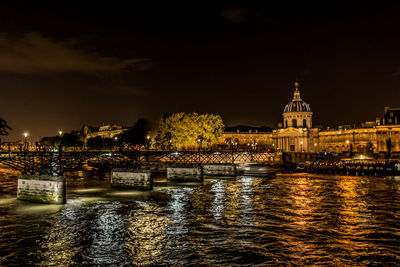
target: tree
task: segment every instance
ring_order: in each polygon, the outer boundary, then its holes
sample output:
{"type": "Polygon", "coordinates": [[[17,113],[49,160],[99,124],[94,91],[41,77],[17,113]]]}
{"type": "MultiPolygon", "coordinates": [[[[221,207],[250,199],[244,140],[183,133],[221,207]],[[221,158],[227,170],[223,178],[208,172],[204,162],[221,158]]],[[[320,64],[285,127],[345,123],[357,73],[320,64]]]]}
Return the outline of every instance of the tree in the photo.
{"type": "Polygon", "coordinates": [[[99,149],[103,148],[103,138],[99,137],[101,136],[95,136],[97,137],[89,138],[87,141],[87,146],[92,149],[99,149]]]}
{"type": "Polygon", "coordinates": [[[160,145],[165,146],[171,145],[178,148],[192,148],[200,146],[205,142],[209,146],[214,143],[218,142],[218,138],[222,135],[224,127],[221,117],[219,115],[209,114],[187,113],[179,113],[167,114],[160,119],[157,130],[157,136],[156,140],[160,145]]]}
{"type": "Polygon", "coordinates": [[[115,146],[115,140],[111,138],[104,138],[103,141],[103,148],[111,148],[115,146]]]}
{"type": "Polygon", "coordinates": [[[391,138],[388,138],[386,141],[387,154],[387,158],[390,158],[391,157],[391,153],[393,146],[391,138]]]}
{"type": "Polygon", "coordinates": [[[45,137],[41,138],[39,142],[42,146],[55,148],[59,146],[60,142],[60,137],[58,136],[55,136],[51,137],[45,137]]]}
{"type": "MultiPolygon", "coordinates": [[[[3,118],[0,118],[0,136],[7,136],[8,134],[8,130],[12,130],[12,129],[3,118]]],[[[0,140],[1,142],[1,137],[0,140]]]]}
{"type": "Polygon", "coordinates": [[[125,143],[127,143],[133,145],[143,145],[147,144],[148,141],[146,137],[151,129],[151,125],[149,121],[145,119],[141,118],[142,119],[138,119],[138,120],[132,128],[127,131],[126,131],[120,135],[119,140],[120,140],[125,143]]]}
{"type": "Polygon", "coordinates": [[[63,147],[77,147],[82,146],[83,143],[81,138],[78,134],[74,133],[66,133],[62,136],[61,141],[62,148],[63,147]]]}

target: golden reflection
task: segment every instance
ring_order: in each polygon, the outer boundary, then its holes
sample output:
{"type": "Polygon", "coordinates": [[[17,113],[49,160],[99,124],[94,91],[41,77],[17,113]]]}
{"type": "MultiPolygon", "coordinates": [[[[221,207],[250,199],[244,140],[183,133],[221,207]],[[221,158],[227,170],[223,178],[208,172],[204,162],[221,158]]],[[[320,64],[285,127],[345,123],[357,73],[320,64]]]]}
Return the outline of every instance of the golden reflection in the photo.
{"type": "Polygon", "coordinates": [[[149,193],[150,192],[141,191],[130,190],[126,191],[116,191],[108,192],[107,195],[112,196],[131,196],[148,195],[149,193]]]}
{"type": "Polygon", "coordinates": [[[82,189],[77,189],[69,190],[70,192],[83,193],[92,193],[103,192],[108,190],[108,188],[80,188],[82,189]]]}
{"type": "Polygon", "coordinates": [[[241,184],[237,181],[234,183],[230,183],[225,189],[225,195],[226,195],[224,203],[225,207],[224,208],[224,213],[223,215],[224,219],[224,223],[228,225],[236,225],[240,217],[241,212],[240,208],[241,202],[241,184]]]}
{"type": "Polygon", "coordinates": [[[76,206],[67,208],[62,211],[60,217],[53,221],[51,227],[47,230],[48,234],[44,236],[44,240],[39,241],[39,249],[37,253],[41,255],[38,257],[42,260],[39,265],[44,266],[70,266],[79,264],[75,261],[74,257],[82,251],[82,247],[77,245],[76,243],[80,236],[79,231],[86,231],[87,226],[86,220],[79,220],[81,219],[77,213],[80,207],[77,204],[76,206]]]}
{"type": "Polygon", "coordinates": [[[71,199],[67,200],[67,204],[69,204],[73,202],[75,200],[81,202],[92,202],[103,201],[107,200],[106,198],[102,197],[78,197],[73,200],[71,199]]]}
{"type": "Polygon", "coordinates": [[[296,214],[296,216],[290,216],[290,219],[301,228],[306,227],[308,221],[312,219],[313,212],[316,208],[316,197],[315,193],[317,185],[313,184],[312,178],[304,174],[300,174],[291,176],[291,186],[289,192],[291,205],[291,209],[287,211],[296,214]]]}
{"type": "Polygon", "coordinates": [[[44,237],[47,240],[40,242],[40,247],[42,252],[40,256],[42,259],[41,266],[69,266],[79,264],[74,261],[74,256],[78,254],[81,250],[81,247],[77,246],[74,246],[74,237],[72,233],[69,233],[58,224],[60,223],[56,223],[52,228],[48,235],[44,237]]]}
{"type": "Polygon", "coordinates": [[[64,205],[48,204],[44,204],[34,203],[22,201],[18,201],[18,204],[16,209],[17,213],[22,215],[22,216],[31,214],[36,215],[41,215],[54,213],[62,209],[64,205]]]}
{"type": "Polygon", "coordinates": [[[165,245],[167,244],[168,238],[166,232],[166,228],[169,223],[169,221],[162,213],[158,205],[147,203],[142,203],[140,208],[130,212],[127,219],[127,228],[126,232],[128,237],[125,244],[125,249],[128,254],[130,260],[133,265],[154,265],[161,262],[165,253],[165,245]]]}
{"type": "Polygon", "coordinates": [[[0,205],[7,205],[12,204],[17,202],[17,198],[13,197],[14,198],[0,198],[0,205]]]}
{"type": "Polygon", "coordinates": [[[313,221],[315,211],[319,206],[321,198],[315,193],[319,191],[319,186],[314,177],[301,173],[303,174],[293,174],[279,178],[286,180],[285,183],[273,185],[280,194],[275,196],[274,201],[283,208],[280,215],[282,222],[279,227],[283,227],[285,231],[277,237],[282,246],[288,248],[295,255],[295,259],[292,263],[296,265],[312,258],[317,258],[317,256],[310,256],[306,259],[303,255],[307,255],[308,251],[316,251],[316,255],[319,253],[323,253],[323,248],[317,248],[316,244],[312,242],[308,242],[301,237],[306,235],[310,228],[318,228],[315,221],[313,221]]]}
{"type": "Polygon", "coordinates": [[[341,242],[346,245],[351,252],[358,244],[357,238],[352,238],[361,234],[361,227],[364,225],[368,225],[371,218],[369,217],[368,206],[363,197],[367,194],[367,192],[363,184],[366,179],[362,177],[340,176],[337,185],[337,189],[335,193],[341,198],[340,204],[338,208],[339,218],[339,229],[341,233],[350,238],[344,238],[341,242]]]}

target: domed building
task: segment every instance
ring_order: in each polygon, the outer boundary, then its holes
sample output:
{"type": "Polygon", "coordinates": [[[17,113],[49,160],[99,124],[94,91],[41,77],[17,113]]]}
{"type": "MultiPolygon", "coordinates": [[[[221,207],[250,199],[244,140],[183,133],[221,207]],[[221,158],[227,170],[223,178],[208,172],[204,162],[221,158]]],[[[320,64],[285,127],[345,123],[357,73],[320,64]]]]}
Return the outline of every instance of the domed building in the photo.
{"type": "Polygon", "coordinates": [[[311,110],[310,105],[305,102],[301,99],[299,89],[298,90],[299,85],[296,81],[295,86],[294,96],[291,102],[290,102],[285,106],[283,114],[283,122],[284,128],[292,127],[297,128],[312,128],[312,114],[311,110]]]}
{"type": "Polygon", "coordinates": [[[312,129],[312,112],[309,104],[302,100],[299,89],[299,85],[296,81],[294,95],[292,101],[285,106],[283,113],[283,123],[281,128],[273,131],[272,137],[273,141],[273,145],[277,150],[285,152],[310,152],[316,150],[316,144],[317,136],[313,137],[314,133],[318,133],[318,129],[312,129]]]}
{"type": "MultiPolygon", "coordinates": [[[[309,104],[302,99],[300,95],[299,85],[296,81],[292,101],[285,105],[283,112],[283,120],[273,132],[248,129],[246,132],[239,129],[229,132],[225,132],[221,137],[220,144],[226,146],[231,146],[234,144],[236,149],[240,149],[245,151],[251,149],[271,149],[280,152],[308,152],[307,156],[318,152],[344,154],[348,157],[352,156],[356,153],[363,154],[372,152],[383,157],[388,157],[388,153],[400,159],[400,108],[385,108],[383,118],[377,118],[376,121],[368,121],[359,125],[343,125],[335,127],[328,127],[324,130],[314,127],[312,121],[313,117],[313,113],[309,104]]],[[[298,153],[296,157],[302,154],[298,153]]]]}

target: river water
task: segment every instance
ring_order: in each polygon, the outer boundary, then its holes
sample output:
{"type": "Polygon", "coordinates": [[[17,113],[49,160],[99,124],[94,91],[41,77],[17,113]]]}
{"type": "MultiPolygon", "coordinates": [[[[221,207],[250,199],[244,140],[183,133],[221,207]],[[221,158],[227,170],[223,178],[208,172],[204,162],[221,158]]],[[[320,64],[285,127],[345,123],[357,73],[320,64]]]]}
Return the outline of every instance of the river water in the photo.
{"type": "Polygon", "coordinates": [[[89,169],[67,174],[68,200],[66,205],[52,205],[36,204],[15,200],[17,172],[2,169],[0,175],[0,265],[52,265],[59,266],[84,264],[93,265],[115,265],[119,266],[134,265],[267,265],[400,265],[400,177],[361,177],[305,174],[301,173],[293,174],[278,173],[265,177],[239,176],[235,178],[219,178],[205,179],[203,183],[173,184],[167,183],[164,176],[156,177],[154,191],[150,192],[110,189],[108,173],[89,169]]]}

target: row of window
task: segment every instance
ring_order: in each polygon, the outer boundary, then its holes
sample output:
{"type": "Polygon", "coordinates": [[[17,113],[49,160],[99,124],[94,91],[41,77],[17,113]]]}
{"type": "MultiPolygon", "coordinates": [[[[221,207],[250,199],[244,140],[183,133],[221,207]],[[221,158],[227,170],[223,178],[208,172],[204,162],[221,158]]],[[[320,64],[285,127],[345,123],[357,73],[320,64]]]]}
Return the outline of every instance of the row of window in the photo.
{"type": "MultiPolygon", "coordinates": [[[[298,127],[297,123],[297,119],[292,119],[292,127],[298,127]]],[[[303,123],[302,127],[305,128],[307,128],[307,123],[306,119],[303,119],[303,123]]],[[[285,124],[285,128],[289,127],[288,126],[288,122],[286,119],[285,124]]]]}

